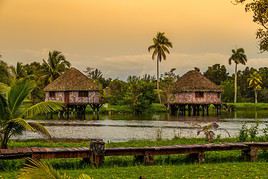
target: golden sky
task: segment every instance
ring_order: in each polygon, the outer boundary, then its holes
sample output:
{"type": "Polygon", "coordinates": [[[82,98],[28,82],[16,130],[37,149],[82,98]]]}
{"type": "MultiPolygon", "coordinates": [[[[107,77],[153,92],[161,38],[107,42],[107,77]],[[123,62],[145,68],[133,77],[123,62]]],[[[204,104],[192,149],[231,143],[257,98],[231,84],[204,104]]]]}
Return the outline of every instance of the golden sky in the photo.
{"type": "Polygon", "coordinates": [[[156,32],[161,31],[165,32],[174,45],[168,60],[161,64],[161,72],[166,71],[173,67],[178,68],[177,73],[182,73],[197,66],[204,70],[209,65],[216,63],[226,64],[232,48],[239,47],[244,47],[249,57],[249,66],[268,66],[268,59],[266,54],[259,54],[255,34],[257,26],[252,21],[251,14],[246,14],[242,6],[235,6],[228,0],[103,0],[0,0],[0,52],[3,56],[3,60],[13,64],[19,61],[26,63],[33,61],[40,61],[47,56],[48,50],[61,50],[72,64],[82,70],[87,66],[100,68],[108,76],[124,78],[129,74],[134,74],[138,75],[146,73],[155,74],[154,63],[147,52],[147,48],[156,32]]]}

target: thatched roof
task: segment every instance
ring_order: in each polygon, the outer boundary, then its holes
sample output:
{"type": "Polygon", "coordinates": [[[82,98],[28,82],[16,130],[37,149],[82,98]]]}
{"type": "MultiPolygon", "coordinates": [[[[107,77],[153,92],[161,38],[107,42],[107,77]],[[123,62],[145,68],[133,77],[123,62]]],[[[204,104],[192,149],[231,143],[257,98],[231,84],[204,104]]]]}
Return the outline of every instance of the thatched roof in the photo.
{"type": "Polygon", "coordinates": [[[218,92],[222,92],[222,91],[221,87],[217,85],[208,79],[199,72],[200,71],[195,70],[191,70],[178,79],[176,83],[175,84],[174,92],[187,92],[194,91],[218,92]]]}
{"type": "Polygon", "coordinates": [[[72,67],[59,77],[44,88],[44,91],[81,91],[98,90],[98,86],[94,83],[94,81],[90,79],[85,75],[75,68],[72,67]]]}

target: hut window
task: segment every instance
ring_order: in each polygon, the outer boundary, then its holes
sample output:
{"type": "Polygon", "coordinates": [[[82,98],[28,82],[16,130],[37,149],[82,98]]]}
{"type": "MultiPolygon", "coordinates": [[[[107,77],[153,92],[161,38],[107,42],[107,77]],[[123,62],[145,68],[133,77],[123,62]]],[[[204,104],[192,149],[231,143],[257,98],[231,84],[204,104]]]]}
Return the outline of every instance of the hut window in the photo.
{"type": "Polygon", "coordinates": [[[54,92],[49,92],[49,97],[51,98],[55,98],[56,97],[56,93],[54,92]]]}
{"type": "Polygon", "coordinates": [[[221,96],[221,94],[219,93],[217,93],[218,98],[222,97],[221,96]]]}
{"type": "Polygon", "coordinates": [[[88,97],[88,91],[79,91],[79,92],[78,96],[81,97],[88,97]]]}
{"type": "Polygon", "coordinates": [[[195,97],[198,98],[203,98],[204,96],[204,92],[195,92],[195,97]]]}

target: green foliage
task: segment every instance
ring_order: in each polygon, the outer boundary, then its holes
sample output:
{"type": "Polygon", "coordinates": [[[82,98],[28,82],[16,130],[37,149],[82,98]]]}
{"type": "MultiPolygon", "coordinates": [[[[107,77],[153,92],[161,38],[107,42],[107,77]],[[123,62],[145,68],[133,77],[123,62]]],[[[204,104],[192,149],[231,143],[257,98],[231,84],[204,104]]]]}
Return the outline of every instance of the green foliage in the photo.
{"type": "Polygon", "coordinates": [[[223,82],[228,79],[228,75],[226,67],[223,65],[217,64],[212,65],[214,66],[209,66],[207,71],[205,73],[204,71],[204,76],[205,76],[213,82],[218,85],[219,85],[223,82]]]}
{"type": "Polygon", "coordinates": [[[164,100],[162,100],[166,103],[170,102],[169,101],[170,95],[174,89],[174,85],[177,80],[178,80],[179,77],[180,76],[175,73],[176,69],[177,68],[172,68],[169,72],[165,72],[161,77],[160,86],[161,92],[162,90],[164,97],[163,95],[164,100]]]}
{"type": "Polygon", "coordinates": [[[114,80],[112,80],[106,89],[104,89],[105,98],[108,103],[114,105],[118,104],[120,105],[125,104],[124,98],[127,88],[127,83],[123,81],[116,79],[114,80]]]}
{"type": "Polygon", "coordinates": [[[126,94],[125,99],[128,103],[135,114],[140,114],[145,112],[149,110],[155,98],[154,87],[154,83],[152,82],[148,82],[139,78],[139,77],[134,76],[130,76],[128,79],[128,86],[126,94]]]}
{"type": "Polygon", "coordinates": [[[258,28],[256,35],[256,39],[260,40],[259,41],[259,48],[261,52],[268,51],[268,7],[268,1],[266,0],[236,0],[234,1],[238,4],[246,2],[245,7],[246,12],[252,12],[253,14],[253,22],[258,24],[259,26],[260,24],[260,28],[258,28]]]}
{"type": "Polygon", "coordinates": [[[252,141],[254,141],[258,134],[258,129],[259,125],[258,121],[256,124],[251,126],[248,130],[250,139],[252,141]]]}
{"type": "Polygon", "coordinates": [[[102,71],[96,68],[87,67],[85,71],[84,71],[89,78],[94,80],[100,84],[98,85],[102,86],[99,88],[103,89],[107,87],[111,81],[111,78],[106,79],[103,77],[103,73],[101,72],[102,71]]]}
{"type": "Polygon", "coordinates": [[[25,106],[25,101],[31,93],[35,87],[35,83],[26,79],[19,79],[21,80],[16,80],[10,88],[1,88],[7,90],[5,91],[3,90],[0,96],[0,130],[1,148],[7,148],[7,145],[10,138],[15,135],[20,135],[25,130],[30,130],[35,132],[39,132],[47,136],[50,136],[47,130],[41,125],[37,123],[33,122],[28,122],[23,118],[29,118],[35,115],[46,112],[51,112],[56,111],[61,109],[62,105],[54,102],[43,102],[39,104],[34,105],[30,107],[25,106]]]}
{"type": "Polygon", "coordinates": [[[222,85],[223,91],[222,96],[222,100],[225,102],[232,102],[234,97],[234,84],[233,80],[227,80],[223,82],[222,81],[221,87],[222,85]]]}
{"type": "Polygon", "coordinates": [[[0,60],[0,81],[1,83],[10,84],[11,80],[11,78],[10,67],[7,65],[8,64],[0,60]]]}
{"type": "Polygon", "coordinates": [[[242,127],[239,132],[239,140],[240,142],[244,142],[248,140],[253,141],[255,141],[259,132],[258,129],[259,131],[259,122],[256,122],[256,124],[251,126],[251,127],[248,128],[245,122],[242,126],[242,127]]]}
{"type": "Polygon", "coordinates": [[[245,122],[242,126],[242,127],[239,132],[239,141],[242,142],[243,142],[247,141],[248,137],[248,130],[245,122]]]}
{"type": "MultiPolygon", "coordinates": [[[[25,167],[20,170],[18,177],[18,179],[36,179],[34,178],[43,179],[71,179],[71,177],[66,174],[67,173],[61,174],[56,170],[49,164],[38,160],[34,160],[30,158],[28,158],[26,162],[25,167]]],[[[82,174],[79,177],[78,175],[78,179],[90,179],[90,177],[88,175],[82,174]]]]}
{"type": "Polygon", "coordinates": [[[71,66],[70,62],[66,60],[65,56],[60,52],[58,51],[53,51],[49,53],[47,61],[43,60],[43,64],[44,78],[47,84],[51,82],[57,78],[67,69],[71,66]]]}

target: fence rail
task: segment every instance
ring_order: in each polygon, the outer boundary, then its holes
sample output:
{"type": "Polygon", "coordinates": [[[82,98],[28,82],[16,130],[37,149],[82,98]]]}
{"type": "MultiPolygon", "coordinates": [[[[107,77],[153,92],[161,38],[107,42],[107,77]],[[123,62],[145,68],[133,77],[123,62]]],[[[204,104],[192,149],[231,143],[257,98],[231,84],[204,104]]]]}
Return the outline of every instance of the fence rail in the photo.
{"type": "Polygon", "coordinates": [[[213,144],[175,145],[171,146],[151,147],[137,147],[115,148],[105,148],[105,143],[101,140],[95,140],[91,142],[89,147],[71,148],[52,148],[40,147],[24,148],[4,149],[0,149],[0,160],[22,159],[29,157],[35,159],[42,159],[65,158],[82,158],[86,161],[90,162],[96,166],[103,164],[104,158],[106,156],[135,156],[135,158],[140,160],[146,164],[153,164],[153,156],[158,155],[187,154],[191,154],[189,156],[201,162],[205,161],[205,152],[214,151],[220,151],[241,150],[241,156],[246,160],[254,161],[257,160],[257,155],[259,150],[268,150],[268,142],[225,143],[221,144],[213,144]]]}

